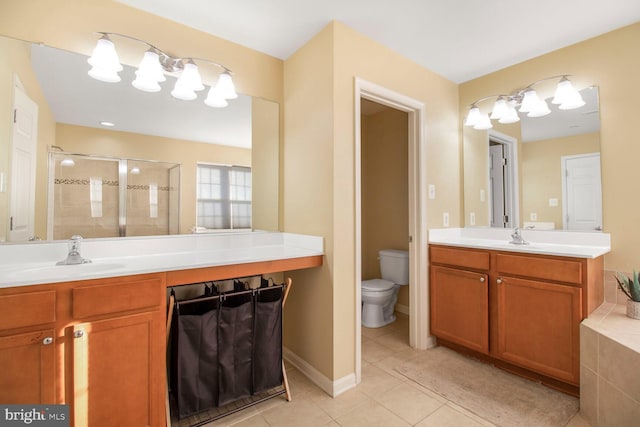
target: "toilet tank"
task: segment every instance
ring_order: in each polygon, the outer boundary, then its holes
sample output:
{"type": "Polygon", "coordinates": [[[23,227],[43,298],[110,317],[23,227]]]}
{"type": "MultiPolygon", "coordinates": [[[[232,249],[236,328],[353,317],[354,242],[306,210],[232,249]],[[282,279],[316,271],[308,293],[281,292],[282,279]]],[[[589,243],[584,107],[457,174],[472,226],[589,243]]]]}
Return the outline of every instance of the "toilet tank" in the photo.
{"type": "Polygon", "coordinates": [[[409,255],[408,251],[389,249],[379,250],[379,256],[382,279],[391,281],[398,285],[405,285],[409,284],[409,255]]]}

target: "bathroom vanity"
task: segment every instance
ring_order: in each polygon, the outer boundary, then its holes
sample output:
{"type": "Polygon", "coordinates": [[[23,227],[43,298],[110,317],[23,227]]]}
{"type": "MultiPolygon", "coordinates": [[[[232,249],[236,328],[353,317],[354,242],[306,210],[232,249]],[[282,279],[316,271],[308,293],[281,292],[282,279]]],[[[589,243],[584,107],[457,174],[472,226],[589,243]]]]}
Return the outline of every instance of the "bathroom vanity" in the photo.
{"type": "MultiPolygon", "coordinates": [[[[580,323],[603,302],[603,254],[608,252],[607,236],[590,244],[574,245],[557,241],[549,243],[538,240],[528,245],[511,245],[506,234],[503,238],[487,238],[451,233],[441,236],[437,232],[430,235],[430,311],[431,333],[436,336],[439,343],[473,355],[503,368],[573,394],[579,395],[580,369],[580,323]]],[[[551,232],[551,240],[562,237],[580,239],[580,233],[561,236],[556,232],[551,232]]],[[[546,235],[534,233],[535,239],[542,239],[546,235]]]]}
{"type": "Polygon", "coordinates": [[[158,426],[165,425],[166,373],[166,315],[167,287],[204,281],[211,281],[322,266],[322,238],[281,233],[250,233],[235,236],[183,236],[83,242],[82,255],[93,260],[91,264],[72,266],[55,266],[55,261],[65,257],[66,242],[1,246],[5,260],[29,253],[33,262],[2,265],[0,275],[0,362],[4,366],[0,377],[0,401],[7,403],[65,403],[70,405],[71,426],[158,426]]]}

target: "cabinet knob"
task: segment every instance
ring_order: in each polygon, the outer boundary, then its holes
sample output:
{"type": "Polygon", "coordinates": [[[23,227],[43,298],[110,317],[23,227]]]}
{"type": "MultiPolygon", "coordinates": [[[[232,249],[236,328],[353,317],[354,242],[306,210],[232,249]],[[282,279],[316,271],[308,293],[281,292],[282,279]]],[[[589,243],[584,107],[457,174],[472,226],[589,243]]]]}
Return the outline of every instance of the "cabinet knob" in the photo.
{"type": "Polygon", "coordinates": [[[498,278],[496,281],[497,284],[500,284],[504,281],[500,278],[498,278]]]}
{"type": "Polygon", "coordinates": [[[43,345],[49,345],[53,343],[53,338],[51,337],[45,337],[42,342],[43,345]]]}
{"type": "Polygon", "coordinates": [[[482,283],[486,282],[485,281],[485,277],[480,277],[479,281],[482,283]]]}
{"type": "Polygon", "coordinates": [[[82,330],[78,330],[74,332],[74,338],[79,338],[83,337],[84,333],[84,331],[82,330]]]}

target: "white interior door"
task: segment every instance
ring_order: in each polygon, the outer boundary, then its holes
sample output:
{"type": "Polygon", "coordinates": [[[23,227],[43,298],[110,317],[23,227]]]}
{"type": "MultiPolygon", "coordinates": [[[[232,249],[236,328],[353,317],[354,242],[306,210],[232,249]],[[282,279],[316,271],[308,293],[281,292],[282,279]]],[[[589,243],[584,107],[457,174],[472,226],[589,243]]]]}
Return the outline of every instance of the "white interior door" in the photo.
{"type": "Polygon", "coordinates": [[[505,220],[505,187],[503,144],[496,144],[489,147],[490,163],[489,161],[490,169],[490,210],[491,226],[502,228],[506,227],[505,220]]]}
{"type": "Polygon", "coordinates": [[[602,230],[602,199],[600,157],[600,153],[591,153],[586,155],[574,156],[567,156],[562,158],[563,178],[563,216],[564,228],[568,230],[580,230],[585,231],[602,230]]]}
{"type": "Polygon", "coordinates": [[[8,239],[10,241],[26,241],[34,235],[35,201],[36,158],[38,115],[38,105],[32,101],[20,87],[16,85],[14,89],[14,118],[11,151],[11,174],[9,208],[10,213],[8,239]]]}

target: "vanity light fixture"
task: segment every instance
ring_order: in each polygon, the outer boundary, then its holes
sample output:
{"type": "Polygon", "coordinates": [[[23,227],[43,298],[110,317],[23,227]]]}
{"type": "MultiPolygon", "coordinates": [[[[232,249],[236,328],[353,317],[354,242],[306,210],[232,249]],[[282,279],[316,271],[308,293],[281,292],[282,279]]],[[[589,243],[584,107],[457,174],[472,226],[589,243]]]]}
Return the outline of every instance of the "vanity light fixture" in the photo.
{"type": "Polygon", "coordinates": [[[473,102],[469,107],[469,111],[463,125],[471,126],[475,129],[483,130],[492,128],[491,118],[502,124],[514,123],[520,120],[517,112],[526,113],[528,117],[541,117],[551,113],[547,102],[539,97],[533,86],[545,81],[560,78],[552,102],[559,105],[558,109],[567,110],[578,108],[586,104],[579,92],[575,89],[566,75],[560,75],[542,79],[528,85],[522,89],[517,89],[508,95],[501,94],[484,97],[473,102]],[[480,111],[478,104],[489,99],[495,99],[491,116],[480,111]]]}
{"type": "MultiPolygon", "coordinates": [[[[75,164],[74,160],[70,157],[64,157],[60,162],[60,166],[65,167],[71,167],[75,166],[75,164]]],[[[64,153],[64,151],[62,147],[55,145],[51,145],[51,151],[58,150],[64,153]]]]}
{"type": "Polygon", "coordinates": [[[116,36],[136,41],[147,45],[148,49],[145,53],[135,73],[136,77],[132,84],[136,89],[147,92],[157,92],[161,90],[160,83],[166,81],[165,73],[180,73],[171,94],[174,98],[184,100],[193,100],[197,98],[197,92],[205,89],[196,62],[201,62],[211,64],[222,69],[216,84],[211,86],[204,104],[214,107],[224,107],[228,105],[228,100],[237,98],[231,70],[221,64],[202,58],[181,58],[170,55],[149,43],[131,36],[115,33],[98,32],[101,36],[88,61],[92,67],[87,74],[98,80],[111,83],[119,82],[122,78],[117,74],[123,69],[111,37],[116,36]]]}

